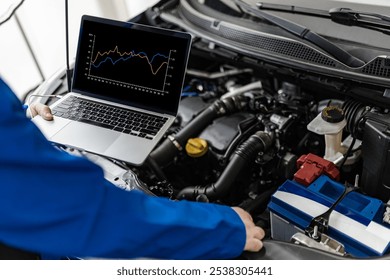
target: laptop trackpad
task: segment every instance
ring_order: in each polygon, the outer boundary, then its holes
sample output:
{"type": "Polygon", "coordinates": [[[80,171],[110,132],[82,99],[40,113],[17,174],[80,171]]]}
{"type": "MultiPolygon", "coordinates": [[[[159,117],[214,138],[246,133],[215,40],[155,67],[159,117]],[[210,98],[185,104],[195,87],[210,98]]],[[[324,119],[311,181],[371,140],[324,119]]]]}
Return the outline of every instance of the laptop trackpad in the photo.
{"type": "Polygon", "coordinates": [[[54,136],[49,140],[59,143],[84,150],[97,153],[102,153],[119,137],[119,133],[114,132],[114,131],[82,123],[72,122],[66,126],[54,136]]]}

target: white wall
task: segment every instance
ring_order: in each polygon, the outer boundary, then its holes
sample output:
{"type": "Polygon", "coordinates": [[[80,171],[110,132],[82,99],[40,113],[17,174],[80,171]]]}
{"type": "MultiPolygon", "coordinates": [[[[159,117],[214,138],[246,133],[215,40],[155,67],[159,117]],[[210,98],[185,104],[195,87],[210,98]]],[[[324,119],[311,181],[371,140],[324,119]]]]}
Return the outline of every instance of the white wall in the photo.
{"type": "Polygon", "coordinates": [[[157,0],[124,0],[126,4],[127,8],[128,11],[131,16],[137,15],[143,11],[144,11],[146,7],[149,7],[153,5],[159,1],[157,0]]]}
{"type": "MultiPolygon", "coordinates": [[[[45,78],[47,78],[59,69],[66,65],[65,37],[65,0],[26,0],[16,13],[22,26],[25,31],[45,78]]],[[[41,76],[38,71],[30,54],[16,22],[15,18],[0,26],[0,74],[8,83],[18,96],[22,96],[31,89],[37,86],[42,80],[41,76]]],[[[81,15],[86,14],[111,18],[121,20],[127,20],[143,11],[147,7],[157,2],[156,0],[69,0],[69,24],[70,46],[70,58],[74,57],[77,44],[77,40],[81,15]]],[[[20,2],[19,0],[0,0],[0,17],[7,11],[11,4],[16,4],[20,2]]]]}

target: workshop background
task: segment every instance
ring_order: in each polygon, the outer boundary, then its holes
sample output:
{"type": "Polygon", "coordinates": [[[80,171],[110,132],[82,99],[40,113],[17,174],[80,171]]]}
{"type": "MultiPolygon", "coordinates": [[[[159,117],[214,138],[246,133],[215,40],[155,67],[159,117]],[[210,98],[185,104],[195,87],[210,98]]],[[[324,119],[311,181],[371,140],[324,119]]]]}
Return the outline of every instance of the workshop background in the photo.
{"type": "MultiPolygon", "coordinates": [[[[11,87],[19,97],[37,86],[44,80],[66,65],[65,32],[65,0],[26,0],[10,20],[0,26],[0,75],[11,87]],[[28,43],[36,58],[36,62],[31,54],[28,43]],[[26,39],[22,36],[24,32],[26,39]]],[[[87,0],[77,1],[69,0],[69,35],[70,59],[75,56],[81,16],[87,14],[121,20],[128,20],[158,1],[156,0],[144,0],[140,1],[128,0],[87,0]]],[[[13,8],[23,1],[17,0],[0,0],[0,23],[4,20],[13,8]]]]}
{"type": "MultiPolygon", "coordinates": [[[[35,88],[44,80],[48,78],[57,71],[64,68],[66,64],[65,39],[65,0],[0,0],[0,23],[4,20],[12,9],[20,3],[24,2],[10,20],[0,26],[0,75],[11,87],[18,96],[22,97],[28,92],[35,88]]],[[[85,0],[81,1],[69,0],[69,17],[70,59],[74,58],[77,44],[81,15],[86,14],[127,21],[151,6],[158,2],[158,0],[85,0]]],[[[308,7],[317,8],[319,2],[310,0],[298,0],[294,1],[308,7]]],[[[331,6],[339,6],[352,0],[330,0],[326,2],[331,6]]],[[[372,0],[371,6],[387,4],[389,0],[372,0]]],[[[267,0],[273,3],[283,3],[284,0],[267,0]]],[[[358,3],[364,0],[353,0],[353,2],[358,3]]],[[[251,0],[251,2],[260,2],[257,0],[251,0]]]]}

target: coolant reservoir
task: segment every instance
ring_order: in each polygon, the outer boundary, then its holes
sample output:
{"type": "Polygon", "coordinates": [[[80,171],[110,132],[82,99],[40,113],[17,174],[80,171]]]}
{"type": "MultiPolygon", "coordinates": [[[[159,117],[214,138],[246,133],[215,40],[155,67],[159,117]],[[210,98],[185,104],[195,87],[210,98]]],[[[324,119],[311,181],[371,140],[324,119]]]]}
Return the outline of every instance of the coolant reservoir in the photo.
{"type": "Polygon", "coordinates": [[[346,125],[346,120],[345,120],[343,111],[341,108],[334,106],[329,106],[324,108],[320,114],[312,121],[308,124],[307,129],[317,134],[325,136],[325,152],[324,159],[334,162],[338,159],[344,155],[341,152],[342,131],[346,125]]]}

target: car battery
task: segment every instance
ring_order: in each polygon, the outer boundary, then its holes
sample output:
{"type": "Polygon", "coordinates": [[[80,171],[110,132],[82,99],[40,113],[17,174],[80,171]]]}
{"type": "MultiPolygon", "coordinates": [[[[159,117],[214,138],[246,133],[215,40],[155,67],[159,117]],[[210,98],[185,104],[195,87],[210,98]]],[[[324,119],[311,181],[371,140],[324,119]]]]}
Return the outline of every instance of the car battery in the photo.
{"type": "MultiPolygon", "coordinates": [[[[329,217],[326,235],[340,243],[344,246],[346,253],[352,256],[362,258],[372,256],[380,256],[390,252],[390,229],[389,225],[383,222],[383,215],[385,210],[385,206],[381,200],[369,197],[353,190],[345,196],[334,208],[329,217]]],[[[307,187],[300,184],[295,181],[287,180],[272,196],[268,207],[270,211],[271,219],[271,239],[286,241],[290,241],[294,234],[299,232],[304,233],[313,219],[325,213],[341,197],[345,190],[345,186],[331,179],[327,175],[322,175],[307,187]]]]}

